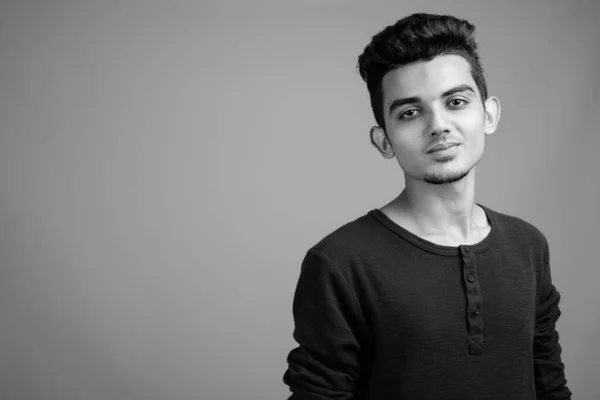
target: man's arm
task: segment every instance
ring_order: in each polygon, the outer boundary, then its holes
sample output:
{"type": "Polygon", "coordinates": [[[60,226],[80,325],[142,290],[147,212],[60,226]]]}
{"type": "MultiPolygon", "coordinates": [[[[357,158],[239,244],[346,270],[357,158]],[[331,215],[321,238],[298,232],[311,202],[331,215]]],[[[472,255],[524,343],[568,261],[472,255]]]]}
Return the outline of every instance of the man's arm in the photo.
{"type": "Polygon", "coordinates": [[[542,269],[538,277],[540,281],[540,291],[536,308],[535,336],[533,345],[535,381],[537,400],[566,400],[571,399],[571,393],[567,386],[561,355],[562,350],[559,341],[559,335],[555,328],[556,323],[561,314],[559,307],[560,295],[552,282],[549,258],[549,250],[547,241],[544,237],[544,253],[542,269]]]}
{"type": "Polygon", "coordinates": [[[309,250],[303,261],[293,303],[293,313],[295,325],[293,337],[300,345],[288,354],[288,368],[283,377],[284,383],[289,386],[292,393],[288,400],[347,400],[354,399],[360,373],[361,333],[364,326],[362,317],[358,308],[356,299],[344,275],[337,265],[325,255],[314,249],[309,250]]]}

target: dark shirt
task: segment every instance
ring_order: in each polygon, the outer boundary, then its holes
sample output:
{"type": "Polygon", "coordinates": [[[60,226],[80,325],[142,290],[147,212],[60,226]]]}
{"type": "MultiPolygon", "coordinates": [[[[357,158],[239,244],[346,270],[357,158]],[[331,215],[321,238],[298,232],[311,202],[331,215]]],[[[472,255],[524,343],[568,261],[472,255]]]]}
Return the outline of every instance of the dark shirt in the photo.
{"type": "Polygon", "coordinates": [[[379,210],[375,209],[331,233],[310,249],[304,258],[293,301],[294,339],[300,344],[288,354],[288,368],[282,379],[292,392],[290,400],[321,399],[408,400],[492,400],[571,399],[571,393],[566,384],[556,324],[559,315],[559,294],[551,280],[548,243],[544,235],[532,225],[518,218],[499,213],[481,205],[492,229],[478,244],[454,247],[438,245],[421,238],[396,224],[379,210]]]}

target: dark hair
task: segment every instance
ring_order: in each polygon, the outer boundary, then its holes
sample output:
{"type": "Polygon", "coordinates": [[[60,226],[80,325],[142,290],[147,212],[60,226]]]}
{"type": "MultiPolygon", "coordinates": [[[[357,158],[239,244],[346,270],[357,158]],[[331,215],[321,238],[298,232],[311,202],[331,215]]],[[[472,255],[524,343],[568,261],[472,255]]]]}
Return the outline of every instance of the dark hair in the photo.
{"type": "Polygon", "coordinates": [[[358,58],[358,67],[360,75],[366,83],[370,94],[371,104],[375,118],[379,126],[385,128],[383,114],[383,95],[381,83],[385,74],[391,70],[407,64],[419,61],[429,61],[438,56],[451,54],[460,55],[468,61],[471,67],[471,73],[479,91],[483,102],[487,99],[487,89],[474,37],[475,26],[467,21],[447,15],[436,15],[421,13],[417,13],[406,17],[387,27],[375,35],[358,58]]]}

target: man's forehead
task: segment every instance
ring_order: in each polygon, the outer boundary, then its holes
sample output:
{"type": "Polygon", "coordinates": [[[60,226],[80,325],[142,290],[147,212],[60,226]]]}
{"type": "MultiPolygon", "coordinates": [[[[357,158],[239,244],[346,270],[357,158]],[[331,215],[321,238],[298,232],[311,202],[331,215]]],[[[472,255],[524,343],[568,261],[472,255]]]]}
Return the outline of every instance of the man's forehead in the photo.
{"type": "Polygon", "coordinates": [[[474,87],[475,83],[471,73],[471,68],[469,62],[461,56],[455,55],[446,55],[437,57],[429,61],[412,63],[395,69],[387,73],[382,80],[383,91],[385,100],[393,100],[399,97],[437,97],[450,88],[466,84],[474,87]]]}

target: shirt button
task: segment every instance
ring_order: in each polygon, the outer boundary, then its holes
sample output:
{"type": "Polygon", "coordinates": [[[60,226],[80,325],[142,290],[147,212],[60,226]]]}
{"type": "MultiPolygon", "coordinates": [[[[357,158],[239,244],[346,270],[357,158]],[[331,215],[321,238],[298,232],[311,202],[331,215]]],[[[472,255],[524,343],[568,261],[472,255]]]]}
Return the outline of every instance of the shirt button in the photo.
{"type": "Polygon", "coordinates": [[[479,307],[476,307],[473,311],[473,315],[477,316],[478,315],[480,314],[480,310],[479,307]]]}
{"type": "Polygon", "coordinates": [[[473,275],[469,275],[467,279],[468,279],[469,282],[473,283],[475,281],[475,277],[473,275]]]}
{"type": "Polygon", "coordinates": [[[468,252],[470,251],[470,247],[468,246],[463,246],[463,250],[464,252],[468,252]]]}

